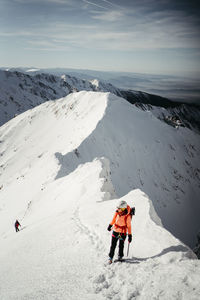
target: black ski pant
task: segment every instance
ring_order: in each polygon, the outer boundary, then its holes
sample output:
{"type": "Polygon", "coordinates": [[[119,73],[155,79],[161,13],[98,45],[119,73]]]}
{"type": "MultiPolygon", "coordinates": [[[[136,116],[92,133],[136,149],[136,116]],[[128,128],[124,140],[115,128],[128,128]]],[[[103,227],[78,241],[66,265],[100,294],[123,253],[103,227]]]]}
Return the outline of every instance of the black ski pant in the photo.
{"type": "Polygon", "coordinates": [[[115,250],[117,243],[118,239],[119,241],[119,250],[118,255],[121,257],[125,256],[124,255],[124,243],[126,238],[126,234],[113,231],[112,234],[111,246],[110,248],[109,257],[112,259],[114,256],[115,250]]]}

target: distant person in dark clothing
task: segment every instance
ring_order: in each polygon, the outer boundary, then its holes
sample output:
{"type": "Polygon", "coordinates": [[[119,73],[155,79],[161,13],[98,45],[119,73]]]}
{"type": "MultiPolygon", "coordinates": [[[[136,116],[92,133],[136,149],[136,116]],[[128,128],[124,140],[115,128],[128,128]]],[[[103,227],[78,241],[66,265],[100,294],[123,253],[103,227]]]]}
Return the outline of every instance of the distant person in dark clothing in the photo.
{"type": "Polygon", "coordinates": [[[18,220],[16,220],[15,225],[15,229],[17,233],[19,230],[19,225],[21,228],[21,226],[18,220]]]}

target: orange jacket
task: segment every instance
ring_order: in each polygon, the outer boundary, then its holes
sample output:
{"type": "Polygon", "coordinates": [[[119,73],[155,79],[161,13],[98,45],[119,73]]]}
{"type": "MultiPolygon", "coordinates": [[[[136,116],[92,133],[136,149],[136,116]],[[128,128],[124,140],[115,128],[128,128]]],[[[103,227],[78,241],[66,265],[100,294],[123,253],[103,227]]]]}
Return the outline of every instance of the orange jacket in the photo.
{"type": "Polygon", "coordinates": [[[126,234],[128,230],[128,234],[131,234],[131,221],[130,208],[131,207],[127,206],[128,213],[124,215],[121,215],[118,211],[118,210],[116,211],[112,220],[110,224],[113,225],[113,229],[115,232],[124,233],[126,234]]]}

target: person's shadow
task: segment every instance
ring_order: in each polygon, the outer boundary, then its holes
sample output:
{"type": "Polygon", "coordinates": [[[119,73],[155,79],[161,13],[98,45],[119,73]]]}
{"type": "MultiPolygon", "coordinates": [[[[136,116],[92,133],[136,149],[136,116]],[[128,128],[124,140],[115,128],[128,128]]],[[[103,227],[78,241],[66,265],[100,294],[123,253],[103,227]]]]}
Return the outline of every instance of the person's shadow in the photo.
{"type": "Polygon", "coordinates": [[[149,260],[147,259],[152,259],[158,257],[159,257],[166,254],[170,252],[188,252],[189,250],[188,248],[182,245],[178,245],[176,246],[172,246],[162,250],[159,254],[153,256],[142,258],[135,257],[129,258],[124,259],[123,262],[133,264],[139,264],[141,262],[149,260]]]}

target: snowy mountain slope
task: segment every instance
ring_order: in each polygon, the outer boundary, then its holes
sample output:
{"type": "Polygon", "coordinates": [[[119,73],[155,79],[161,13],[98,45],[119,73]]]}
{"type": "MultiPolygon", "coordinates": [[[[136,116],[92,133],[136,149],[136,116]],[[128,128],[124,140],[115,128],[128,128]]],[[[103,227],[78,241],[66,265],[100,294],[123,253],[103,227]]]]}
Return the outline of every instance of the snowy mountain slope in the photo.
{"type": "Polygon", "coordinates": [[[135,105],[143,110],[149,110],[157,117],[161,120],[165,121],[166,116],[174,117],[178,117],[181,121],[184,126],[191,129],[197,131],[195,132],[200,133],[200,107],[194,104],[190,104],[183,103],[173,102],[166,98],[156,95],[148,94],[144,92],[128,90],[129,91],[121,91],[121,96],[131,103],[135,105]]]}
{"type": "Polygon", "coordinates": [[[18,116],[1,127],[0,160],[1,171],[0,184],[0,242],[1,246],[0,259],[0,295],[2,299],[130,299],[147,299],[147,295],[161,299],[198,299],[200,292],[198,281],[200,269],[199,262],[188,247],[161,226],[161,222],[184,241],[191,245],[199,223],[198,213],[199,209],[198,195],[199,191],[199,180],[194,172],[197,167],[199,159],[198,136],[184,127],[177,131],[160,121],[151,114],[137,108],[110,93],[78,92],[58,100],[47,102],[18,116]],[[113,215],[119,196],[136,207],[136,215],[133,221],[133,242],[130,247],[129,261],[121,265],[104,266],[110,243],[110,235],[106,229],[113,215]],[[13,224],[17,217],[21,223],[23,229],[16,235],[13,224]]]}
{"type": "Polygon", "coordinates": [[[157,95],[161,95],[173,101],[192,103],[200,104],[200,88],[199,90],[200,83],[198,78],[190,77],[190,78],[171,75],[154,74],[125,72],[110,72],[90,70],[77,69],[63,68],[53,68],[41,69],[33,67],[27,67],[25,68],[0,68],[3,70],[16,71],[31,75],[45,73],[53,74],[59,76],[66,74],[70,75],[70,76],[86,80],[91,80],[95,78],[99,80],[108,82],[122,90],[131,90],[142,91],[151,94],[157,95]]]}
{"type": "MultiPolygon", "coordinates": [[[[106,156],[110,162],[113,184],[118,196],[123,196],[131,190],[139,187],[152,199],[156,210],[164,225],[191,247],[195,242],[195,235],[200,226],[198,214],[200,204],[198,199],[200,175],[199,160],[199,136],[186,128],[182,128],[178,130],[163,123],[153,116],[151,112],[144,112],[111,94],[103,94],[82,92],[73,94],[66,98],[54,102],[50,101],[27,113],[26,118],[19,116],[13,122],[9,122],[2,127],[1,142],[2,176],[6,176],[7,164],[18,167],[21,162],[15,159],[15,155],[22,155],[24,168],[28,168],[27,162],[30,158],[25,153],[26,145],[30,138],[30,134],[34,139],[31,145],[40,152],[33,158],[39,163],[39,158],[45,154],[50,147],[47,143],[55,145],[53,153],[54,161],[59,162],[59,169],[55,177],[59,178],[67,175],[74,171],[79,164],[85,163],[99,157],[106,156]],[[63,126],[65,130],[66,145],[60,149],[57,144],[63,126]],[[94,116],[100,116],[96,125],[91,125],[87,119],[88,115],[92,115],[90,110],[94,111],[94,116]],[[20,133],[21,140],[16,141],[16,131],[15,127],[20,129],[25,134],[20,133]],[[191,219],[187,232],[183,230],[184,226],[191,219]],[[9,133],[12,132],[12,138],[4,140],[9,133]],[[42,131],[40,123],[34,120],[40,117],[42,124],[42,131]],[[48,134],[43,142],[44,133],[48,134]],[[15,150],[8,151],[13,145],[15,150]],[[28,127],[31,133],[26,133],[28,127]],[[41,139],[38,145],[38,135],[41,139]],[[105,99],[97,101],[99,97],[105,99]],[[53,123],[57,119],[62,121],[53,123]],[[11,131],[10,126],[14,126],[11,131]]],[[[47,177],[44,172],[43,177],[47,177]]]]}
{"type": "Polygon", "coordinates": [[[130,249],[129,262],[121,266],[117,264],[106,268],[104,264],[109,247],[110,235],[106,230],[106,224],[109,220],[118,200],[105,201],[105,194],[112,192],[112,188],[105,190],[102,185],[102,173],[108,172],[106,159],[97,159],[92,162],[79,167],[75,172],[64,178],[46,185],[44,191],[37,194],[38,198],[34,200],[25,217],[22,221],[25,225],[17,235],[13,232],[3,239],[0,256],[1,268],[0,274],[1,282],[0,294],[3,299],[115,299],[123,298],[130,299],[134,294],[140,296],[140,299],[146,299],[147,294],[158,296],[163,299],[181,294],[185,300],[189,297],[198,297],[200,292],[198,283],[199,265],[198,260],[190,260],[193,256],[190,250],[161,227],[154,223],[149,208],[151,201],[139,190],[126,195],[124,199],[136,206],[138,213],[133,222],[134,234],[134,242],[130,249]]]}
{"type": "Polygon", "coordinates": [[[58,99],[71,93],[75,91],[85,90],[90,91],[102,91],[111,92],[115,94],[120,95],[120,90],[119,90],[110,84],[102,83],[96,80],[88,81],[83,80],[73,77],[67,75],[63,75],[59,77],[49,74],[39,74],[32,76],[18,72],[14,72],[4,71],[0,70],[0,126],[15,116],[46,101],[58,99]]]}
{"type": "Polygon", "coordinates": [[[136,108],[121,100],[115,101],[115,96],[109,95],[110,100],[104,118],[99,122],[97,127],[87,139],[82,142],[75,152],[63,154],[59,152],[55,154],[61,165],[57,178],[70,173],[81,163],[89,162],[96,157],[106,156],[110,160],[112,177],[112,181],[118,196],[122,196],[131,190],[139,187],[146,193],[147,193],[154,202],[155,209],[166,227],[178,237],[191,246],[194,244],[195,235],[200,226],[198,214],[200,204],[198,199],[200,174],[199,161],[199,136],[184,128],[180,128],[178,131],[155,118],[151,113],[144,112],[136,108]],[[187,232],[182,233],[188,220],[193,220],[188,227],[187,232]]]}
{"type": "Polygon", "coordinates": [[[159,96],[131,90],[121,90],[107,83],[94,79],[89,81],[80,79],[66,75],[63,75],[59,77],[51,74],[39,74],[32,76],[18,72],[0,71],[0,125],[1,125],[18,114],[36,106],[49,100],[54,100],[67,95],[75,91],[87,90],[88,91],[95,91],[110,92],[125,99],[131,103],[136,105],[143,110],[150,110],[155,113],[156,112],[155,116],[159,117],[163,121],[165,116],[175,116],[179,117],[184,125],[185,126],[200,132],[200,108],[197,106],[180,104],[159,96]],[[162,107],[167,108],[163,114],[162,107]]]}

